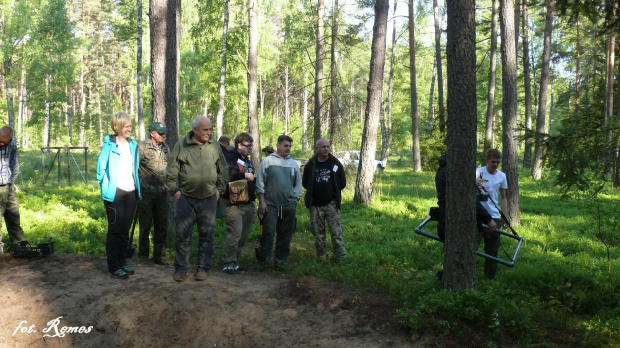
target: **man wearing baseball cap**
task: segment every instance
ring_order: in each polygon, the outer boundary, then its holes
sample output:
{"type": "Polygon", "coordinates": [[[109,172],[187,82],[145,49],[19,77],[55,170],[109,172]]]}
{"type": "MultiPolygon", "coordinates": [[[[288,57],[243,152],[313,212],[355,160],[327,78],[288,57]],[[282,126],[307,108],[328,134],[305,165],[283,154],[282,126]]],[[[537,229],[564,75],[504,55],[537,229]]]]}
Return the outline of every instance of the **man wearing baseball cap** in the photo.
{"type": "Polygon", "coordinates": [[[148,260],[150,247],[149,238],[151,227],[154,226],[153,241],[153,260],[155,264],[168,265],[164,246],[167,238],[168,212],[167,193],[164,186],[164,182],[170,151],[165,141],[168,130],[161,122],[152,122],[149,127],[149,138],[139,143],[139,154],[140,158],[139,173],[142,197],[139,207],[140,230],[139,235],[139,258],[148,260]]]}

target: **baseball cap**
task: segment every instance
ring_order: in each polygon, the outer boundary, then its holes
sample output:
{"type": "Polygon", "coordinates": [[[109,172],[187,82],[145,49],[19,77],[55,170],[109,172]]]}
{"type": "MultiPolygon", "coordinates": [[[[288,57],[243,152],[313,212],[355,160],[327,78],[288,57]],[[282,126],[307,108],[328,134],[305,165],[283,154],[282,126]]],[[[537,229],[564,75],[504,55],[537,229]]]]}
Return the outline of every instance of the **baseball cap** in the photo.
{"type": "Polygon", "coordinates": [[[168,131],[168,129],[164,127],[164,125],[160,122],[155,122],[151,123],[148,130],[149,132],[154,131],[161,134],[169,132],[168,131]]]}

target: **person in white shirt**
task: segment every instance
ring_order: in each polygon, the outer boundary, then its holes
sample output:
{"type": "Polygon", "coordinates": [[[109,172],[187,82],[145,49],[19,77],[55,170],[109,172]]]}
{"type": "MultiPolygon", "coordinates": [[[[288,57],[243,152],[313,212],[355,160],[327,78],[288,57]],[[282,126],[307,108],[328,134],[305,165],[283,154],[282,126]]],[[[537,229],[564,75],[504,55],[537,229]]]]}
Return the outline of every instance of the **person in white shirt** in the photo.
{"type": "MultiPolygon", "coordinates": [[[[502,156],[501,152],[496,149],[489,149],[485,155],[486,166],[477,168],[476,173],[476,177],[477,185],[480,186],[480,193],[478,197],[479,201],[487,210],[496,223],[499,228],[501,225],[501,215],[497,205],[501,202],[501,207],[505,208],[507,205],[506,193],[508,188],[507,184],[506,175],[501,171],[498,168],[502,156]],[[500,200],[498,203],[498,192],[500,196],[500,200]]],[[[485,243],[484,250],[486,254],[497,257],[499,252],[500,244],[500,235],[497,233],[486,233],[478,238],[478,245],[483,238],[485,243]]],[[[495,278],[497,270],[497,263],[489,259],[485,259],[485,277],[491,279],[495,278]]]]}

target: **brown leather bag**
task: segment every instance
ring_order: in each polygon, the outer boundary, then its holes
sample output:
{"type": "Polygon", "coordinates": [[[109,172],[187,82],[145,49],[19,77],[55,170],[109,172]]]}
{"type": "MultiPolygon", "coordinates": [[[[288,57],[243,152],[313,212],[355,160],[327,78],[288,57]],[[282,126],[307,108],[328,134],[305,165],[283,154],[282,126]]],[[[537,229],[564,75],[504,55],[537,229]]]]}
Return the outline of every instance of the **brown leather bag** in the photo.
{"type": "Polygon", "coordinates": [[[248,184],[247,179],[240,179],[242,180],[233,181],[228,183],[229,191],[229,195],[230,203],[233,204],[246,203],[249,201],[248,184]]]}

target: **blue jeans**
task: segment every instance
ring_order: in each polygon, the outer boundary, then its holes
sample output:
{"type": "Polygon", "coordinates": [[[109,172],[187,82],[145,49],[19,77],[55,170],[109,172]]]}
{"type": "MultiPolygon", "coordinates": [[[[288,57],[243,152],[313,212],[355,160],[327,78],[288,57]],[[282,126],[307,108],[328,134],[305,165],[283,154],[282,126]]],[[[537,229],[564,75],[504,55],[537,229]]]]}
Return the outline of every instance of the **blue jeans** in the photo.
{"type": "Polygon", "coordinates": [[[181,195],[177,204],[175,217],[176,241],[176,245],[175,249],[176,253],[174,263],[176,272],[188,272],[191,240],[194,224],[197,224],[198,234],[198,248],[197,269],[208,271],[211,267],[213,251],[214,228],[217,203],[216,194],[206,199],[197,199],[181,195]]]}

